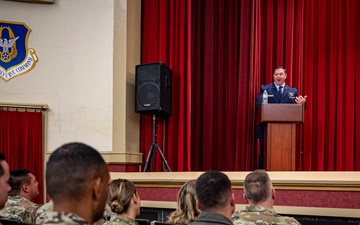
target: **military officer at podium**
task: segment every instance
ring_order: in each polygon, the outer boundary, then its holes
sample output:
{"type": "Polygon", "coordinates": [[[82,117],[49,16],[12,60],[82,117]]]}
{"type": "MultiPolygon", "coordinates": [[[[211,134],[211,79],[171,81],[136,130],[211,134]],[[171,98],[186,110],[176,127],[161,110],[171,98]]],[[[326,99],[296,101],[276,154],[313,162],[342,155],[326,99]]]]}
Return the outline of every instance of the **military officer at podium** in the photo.
{"type": "MultiPolygon", "coordinates": [[[[266,90],[267,96],[267,103],[272,104],[272,103],[279,104],[302,104],[306,102],[306,97],[308,96],[304,96],[298,95],[297,89],[286,85],[285,81],[287,77],[286,69],[280,66],[274,70],[273,78],[274,82],[270,84],[264,85],[260,87],[260,91],[257,97],[256,105],[256,109],[259,109],[261,104],[263,103],[263,95],[266,90]]],[[[256,129],[256,137],[259,138],[260,144],[260,151],[258,163],[258,169],[264,169],[264,124],[259,124],[256,129]]]]}

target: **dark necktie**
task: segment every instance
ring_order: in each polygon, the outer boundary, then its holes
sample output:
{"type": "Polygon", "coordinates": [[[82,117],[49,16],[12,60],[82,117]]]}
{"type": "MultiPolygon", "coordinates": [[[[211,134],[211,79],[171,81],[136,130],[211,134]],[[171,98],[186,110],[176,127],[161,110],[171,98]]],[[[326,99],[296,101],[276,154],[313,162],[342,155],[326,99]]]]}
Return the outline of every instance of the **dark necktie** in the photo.
{"type": "Polygon", "coordinates": [[[280,95],[282,95],[283,86],[279,86],[279,89],[278,90],[280,95]]]}

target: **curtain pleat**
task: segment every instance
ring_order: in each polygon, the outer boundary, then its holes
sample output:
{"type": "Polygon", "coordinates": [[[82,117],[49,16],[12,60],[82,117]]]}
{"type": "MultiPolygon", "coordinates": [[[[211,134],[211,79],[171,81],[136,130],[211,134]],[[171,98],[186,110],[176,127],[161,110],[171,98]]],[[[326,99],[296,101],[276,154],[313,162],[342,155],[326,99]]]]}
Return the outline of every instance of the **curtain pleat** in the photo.
{"type": "Polygon", "coordinates": [[[358,154],[360,146],[357,140],[359,124],[355,122],[358,113],[359,103],[356,94],[356,84],[359,73],[357,69],[359,62],[358,58],[360,41],[358,29],[360,21],[356,12],[360,9],[358,1],[352,0],[345,1],[337,0],[328,1],[324,0],[315,1],[305,0],[304,26],[305,30],[304,53],[304,89],[306,94],[310,96],[305,113],[304,134],[304,149],[303,170],[350,171],[359,169],[357,162],[359,158],[358,154]]]}
{"type": "MultiPolygon", "coordinates": [[[[172,71],[172,114],[169,118],[157,116],[157,141],[160,148],[164,153],[165,157],[172,171],[189,171],[192,164],[190,154],[191,132],[190,128],[191,118],[190,110],[191,92],[192,85],[190,81],[191,73],[191,39],[191,29],[187,28],[191,25],[191,7],[190,0],[174,1],[169,1],[165,0],[155,1],[143,0],[142,5],[142,51],[141,64],[157,62],[164,62],[172,71]]],[[[152,117],[147,115],[141,115],[141,136],[140,149],[143,154],[143,160],[144,164],[152,142],[152,117]]],[[[157,171],[164,171],[164,165],[159,153],[156,149],[153,156],[156,166],[153,168],[157,171]]]]}

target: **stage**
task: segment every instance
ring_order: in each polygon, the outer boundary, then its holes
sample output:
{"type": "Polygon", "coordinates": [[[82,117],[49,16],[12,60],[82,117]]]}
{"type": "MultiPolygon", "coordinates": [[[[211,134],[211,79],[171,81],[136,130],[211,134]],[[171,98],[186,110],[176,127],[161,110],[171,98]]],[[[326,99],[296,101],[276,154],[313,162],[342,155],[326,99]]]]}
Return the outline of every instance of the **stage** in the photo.
{"type": "MultiPolygon", "coordinates": [[[[268,172],[276,191],[275,210],[280,214],[312,216],[340,217],[353,218],[360,218],[360,172],[268,172]]],[[[176,206],[176,199],[177,193],[182,184],[191,179],[195,179],[203,172],[111,172],[111,179],[121,178],[128,179],[135,183],[137,190],[140,195],[142,202],[142,207],[162,209],[174,209],[176,206]]],[[[243,181],[248,172],[225,172],[229,177],[232,182],[233,191],[235,195],[236,205],[236,210],[245,208],[246,203],[242,196],[243,181]]]]}

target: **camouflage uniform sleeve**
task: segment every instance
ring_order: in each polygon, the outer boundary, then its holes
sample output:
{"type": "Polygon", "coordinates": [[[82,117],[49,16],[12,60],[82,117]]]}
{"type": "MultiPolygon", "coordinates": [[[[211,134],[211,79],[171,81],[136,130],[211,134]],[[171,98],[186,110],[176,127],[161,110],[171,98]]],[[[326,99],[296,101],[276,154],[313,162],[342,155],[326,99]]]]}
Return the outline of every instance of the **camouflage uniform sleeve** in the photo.
{"type": "Polygon", "coordinates": [[[36,215],[37,211],[40,207],[42,205],[33,205],[33,206],[26,208],[23,215],[22,221],[25,223],[34,224],[36,221],[36,215]]]}

